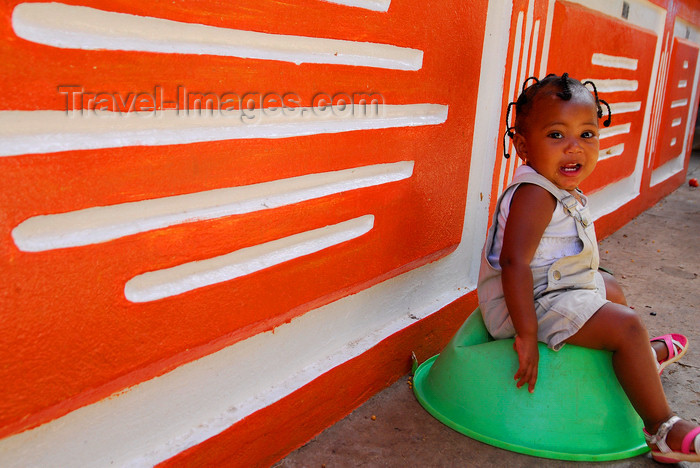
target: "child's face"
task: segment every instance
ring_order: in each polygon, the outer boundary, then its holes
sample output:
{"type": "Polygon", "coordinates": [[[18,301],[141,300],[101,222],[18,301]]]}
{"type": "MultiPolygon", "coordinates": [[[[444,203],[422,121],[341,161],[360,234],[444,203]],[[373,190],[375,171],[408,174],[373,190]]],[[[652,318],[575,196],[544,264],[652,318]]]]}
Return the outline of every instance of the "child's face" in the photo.
{"type": "Polygon", "coordinates": [[[538,95],[533,103],[522,133],[516,133],[514,140],[517,153],[526,163],[561,189],[572,191],[593,171],[599,156],[599,139],[597,110],[592,95],[587,92],[574,93],[570,100],[566,101],[553,94],[538,95]]]}

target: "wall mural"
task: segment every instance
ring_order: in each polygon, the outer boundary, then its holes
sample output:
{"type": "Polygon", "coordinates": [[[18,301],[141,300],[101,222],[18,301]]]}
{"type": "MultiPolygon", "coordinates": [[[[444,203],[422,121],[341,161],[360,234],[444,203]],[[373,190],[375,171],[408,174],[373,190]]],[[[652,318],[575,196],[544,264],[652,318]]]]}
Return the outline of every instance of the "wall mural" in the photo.
{"type": "MultiPolygon", "coordinates": [[[[151,1],[118,0],[43,2],[9,0],[0,7],[0,161],[0,270],[3,276],[0,303],[0,465],[67,460],[79,451],[83,462],[153,465],[234,430],[247,432],[246,418],[275,403],[304,409],[310,402],[290,395],[307,384],[320,394],[328,391],[317,379],[385,342],[409,353],[416,343],[402,341],[406,330],[461,298],[474,299],[475,271],[491,204],[512,177],[519,158],[502,159],[505,110],[526,77],[554,72],[595,81],[600,95],[612,105],[613,125],[602,131],[599,169],[585,184],[598,218],[623,211],[626,220],[677,185],[685,167],[697,104],[699,26],[687,18],[678,23],[657,1],[538,0],[488,1],[323,0],[151,1]],[[31,449],[41,439],[43,450],[31,449]]],[[[264,442],[281,453],[299,443],[290,432],[251,422],[275,440],[264,442]]],[[[376,362],[387,378],[407,364],[376,362]]],[[[356,401],[349,396],[337,403],[338,416],[356,401]]],[[[362,371],[352,370],[347,379],[361,383],[362,371]]]]}

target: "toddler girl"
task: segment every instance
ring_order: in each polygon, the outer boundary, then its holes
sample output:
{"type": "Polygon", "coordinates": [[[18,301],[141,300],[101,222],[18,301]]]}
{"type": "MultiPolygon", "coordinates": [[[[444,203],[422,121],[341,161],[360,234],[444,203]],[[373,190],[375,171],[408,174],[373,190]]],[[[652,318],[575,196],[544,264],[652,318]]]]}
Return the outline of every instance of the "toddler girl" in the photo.
{"type": "Polygon", "coordinates": [[[700,427],[673,415],[666,400],[659,376],[663,367],[678,360],[687,350],[687,339],[681,335],[666,335],[650,340],[641,319],[628,307],[622,291],[612,276],[600,272],[597,242],[586,198],[577,186],[593,172],[599,156],[599,120],[603,115],[601,103],[607,107],[608,117],[603,125],[610,125],[610,106],[599,98],[592,82],[582,83],[566,75],[548,75],[545,79],[528,78],[516,103],[509,104],[506,123],[515,104],[515,126],[507,128],[506,134],[512,138],[518,155],[526,163],[516,170],[514,180],[499,199],[483,255],[478,288],[480,306],[488,331],[496,339],[515,337],[514,348],[518,355],[519,367],[515,375],[518,389],[526,384],[530,392],[534,392],[538,370],[538,340],[555,350],[567,343],[612,352],[613,367],[620,384],[645,424],[645,436],[655,460],[661,462],[700,461],[700,427]]]}

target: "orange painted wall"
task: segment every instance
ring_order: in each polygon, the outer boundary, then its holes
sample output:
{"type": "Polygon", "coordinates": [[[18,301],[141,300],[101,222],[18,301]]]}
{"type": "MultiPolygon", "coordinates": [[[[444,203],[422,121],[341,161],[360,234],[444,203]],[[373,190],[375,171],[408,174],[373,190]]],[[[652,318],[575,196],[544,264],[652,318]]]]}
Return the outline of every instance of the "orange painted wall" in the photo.
{"type": "MultiPolygon", "coordinates": [[[[316,0],[273,1],[259,0],[189,2],[113,0],[62,3],[169,20],[270,33],[397,45],[423,51],[422,67],[416,71],[213,56],[56,48],[21,39],[13,30],[12,13],[21,0],[7,0],[0,7],[0,111],[64,110],[66,102],[58,87],[77,86],[91,92],[119,94],[162,92],[165,100],[176,100],[179,87],[205,93],[296,93],[306,107],[318,93],[378,93],[389,106],[427,103],[448,106],[445,123],[273,139],[254,138],[159,146],[131,146],[0,156],[0,314],[0,442],[232,345],[289,323],[313,310],[450,255],[463,240],[463,227],[471,222],[467,178],[474,161],[487,156],[471,153],[477,119],[477,99],[489,1],[393,1],[385,13],[316,0]],[[407,179],[247,214],[186,223],[85,246],[34,252],[20,250],[12,231],[28,218],[367,166],[413,160],[413,175],[407,179]],[[368,214],[374,215],[374,227],[363,236],[249,275],[152,302],[136,303],[125,298],[124,285],[136,275],[221,255],[368,214]]],[[[621,155],[602,161],[583,189],[591,194],[639,173],[638,194],[597,221],[598,235],[603,238],[677,187],[684,178],[692,135],[685,132],[687,120],[695,121],[699,99],[694,87],[699,44],[672,36],[676,17],[700,29],[700,14],[695,1],[653,0],[667,15],[663,36],[566,0],[513,0],[499,122],[492,122],[503,135],[506,104],[516,97],[523,78],[541,72],[568,72],[577,78],[635,80],[639,86],[632,92],[600,93],[608,102],[639,101],[640,110],[613,116],[613,126],[630,124],[630,131],[601,141],[601,148],[625,145],[621,155]],[[605,69],[590,62],[594,53],[636,58],[635,70],[605,69]],[[652,186],[654,171],[680,154],[683,169],[652,186]],[[670,102],[688,99],[688,108],[670,108],[670,102]],[[665,87],[665,83],[687,80],[687,88],[665,87]],[[683,126],[668,127],[673,118],[682,118],[683,126]],[[551,20],[551,41],[546,40],[548,16],[551,20]],[[656,55],[659,39],[666,53],[656,55]],[[665,66],[669,74],[654,74],[665,66]],[[546,70],[539,69],[546,54],[546,70]]],[[[386,338],[363,355],[351,359],[204,442],[162,463],[171,466],[270,464],[303,443],[409,370],[411,350],[422,360],[439,351],[476,304],[475,293],[465,291],[458,300],[386,338]],[[323,398],[342,383],[344,391],[330,399],[323,398]]],[[[501,159],[503,141],[491,142],[496,152],[491,193],[480,194],[493,201],[511,176],[518,158],[501,159]]]]}
{"type": "MultiPolygon", "coordinates": [[[[5,182],[0,201],[3,213],[0,235],[6,285],[13,285],[4,300],[3,349],[17,349],[15,356],[7,356],[0,399],[0,435],[26,428],[257,333],[270,330],[307,311],[453,251],[460,239],[466,192],[464,177],[470,163],[463,153],[472,136],[474,78],[469,79],[471,63],[479,58],[485,11],[450,21],[425,22],[422,13],[408,4],[394,6],[389,16],[310,0],[279,5],[269,2],[200,2],[195,4],[93,1],[89,6],[127,13],[257,31],[391,43],[424,50],[423,68],[416,72],[201,56],[107,51],[84,51],[53,48],[16,38],[9,20],[16,1],[3,4],[0,55],[3,66],[0,86],[14,91],[3,97],[0,108],[9,110],[64,109],[66,96],[58,93],[58,86],[79,84],[87,91],[127,94],[162,87],[166,100],[175,100],[178,87],[221,95],[227,92],[296,93],[307,107],[317,93],[379,92],[387,104],[466,102],[452,108],[446,125],[337,134],[273,140],[253,139],[183,145],[85,150],[1,158],[0,166],[5,182]],[[246,215],[180,225],[89,246],[41,252],[20,252],[10,236],[13,228],[29,217],[268,181],[309,174],[405,160],[415,161],[414,174],[409,180],[246,215]],[[309,257],[223,284],[148,303],[137,304],[127,301],[121,288],[133,275],[215,256],[369,213],[375,215],[375,226],[367,236],[309,257]],[[333,20],[333,24],[308,17],[310,12],[333,20]],[[446,83],[444,76],[465,77],[446,83]]],[[[465,6],[442,2],[433,6],[436,19],[465,6]]]]}

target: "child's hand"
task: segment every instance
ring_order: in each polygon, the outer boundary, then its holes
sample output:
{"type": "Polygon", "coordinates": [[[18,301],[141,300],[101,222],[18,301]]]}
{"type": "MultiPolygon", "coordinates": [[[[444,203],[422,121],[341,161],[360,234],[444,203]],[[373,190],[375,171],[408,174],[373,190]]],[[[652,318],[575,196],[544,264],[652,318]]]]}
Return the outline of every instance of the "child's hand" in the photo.
{"type": "Polygon", "coordinates": [[[533,394],[538,373],[539,352],[536,338],[532,339],[524,339],[517,335],[513,346],[518,355],[519,364],[519,368],[514,377],[518,381],[516,384],[517,388],[521,388],[524,384],[528,383],[528,391],[533,394]]]}

